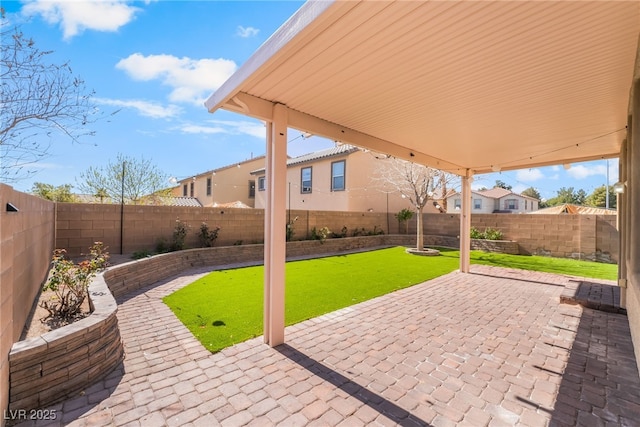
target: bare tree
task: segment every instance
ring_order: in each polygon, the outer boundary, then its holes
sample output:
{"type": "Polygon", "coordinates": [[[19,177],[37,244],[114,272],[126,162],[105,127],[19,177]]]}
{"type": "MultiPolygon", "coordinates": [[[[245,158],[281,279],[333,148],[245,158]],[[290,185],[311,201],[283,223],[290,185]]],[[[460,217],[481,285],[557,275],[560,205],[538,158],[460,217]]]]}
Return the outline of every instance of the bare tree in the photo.
{"type": "Polygon", "coordinates": [[[445,199],[448,186],[456,176],[440,170],[393,158],[388,159],[381,159],[381,166],[378,170],[376,180],[383,183],[383,187],[390,187],[397,191],[410,202],[416,212],[417,227],[416,244],[416,250],[424,250],[423,217],[423,211],[428,202],[440,198],[445,199]]]}
{"type": "Polygon", "coordinates": [[[56,135],[62,135],[74,142],[78,142],[80,137],[94,134],[86,126],[93,122],[98,110],[91,101],[93,92],[87,91],[83,80],[74,75],[68,63],[56,64],[47,61],[51,51],[44,51],[37,48],[33,40],[27,37],[16,27],[9,28],[3,16],[1,26],[1,76],[0,151],[0,180],[6,182],[16,182],[33,174],[32,165],[47,156],[50,146],[56,135]]]}
{"type": "Polygon", "coordinates": [[[119,154],[114,161],[110,161],[105,167],[90,167],[84,172],[80,174],[80,180],[76,181],[81,192],[98,196],[103,198],[107,197],[114,201],[122,201],[128,204],[138,204],[146,196],[150,196],[162,191],[166,186],[166,175],[162,172],[149,160],[142,157],[138,159],[119,154]]]}

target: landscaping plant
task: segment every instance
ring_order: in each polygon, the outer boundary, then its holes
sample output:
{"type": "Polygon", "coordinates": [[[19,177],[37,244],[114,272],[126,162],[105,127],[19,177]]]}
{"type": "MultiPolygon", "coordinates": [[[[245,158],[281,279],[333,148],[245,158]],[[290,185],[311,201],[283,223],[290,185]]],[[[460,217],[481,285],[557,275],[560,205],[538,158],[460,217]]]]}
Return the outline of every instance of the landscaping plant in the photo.
{"type": "Polygon", "coordinates": [[[207,223],[203,222],[200,227],[200,231],[199,236],[200,242],[203,247],[213,247],[218,236],[219,230],[220,232],[220,227],[216,227],[210,230],[207,223]]]}
{"type": "Polygon", "coordinates": [[[188,232],[188,225],[176,218],[176,226],[175,226],[172,238],[172,242],[170,247],[170,251],[176,251],[185,249],[185,244],[186,236],[188,232]]]}
{"type": "Polygon", "coordinates": [[[408,225],[409,225],[408,221],[412,218],[414,213],[410,210],[406,208],[402,208],[399,212],[395,214],[395,218],[396,218],[398,222],[399,227],[400,229],[403,223],[405,227],[405,234],[408,234],[408,225]]]}
{"type": "Polygon", "coordinates": [[[55,295],[48,301],[42,301],[41,307],[47,310],[49,314],[41,320],[54,319],[66,323],[70,322],[81,313],[81,308],[88,294],[88,285],[97,272],[106,268],[109,255],[102,242],[95,242],[90,248],[90,257],[76,265],[73,261],[66,259],[66,249],[55,249],[53,253],[51,274],[42,291],[52,291],[55,295]]]}

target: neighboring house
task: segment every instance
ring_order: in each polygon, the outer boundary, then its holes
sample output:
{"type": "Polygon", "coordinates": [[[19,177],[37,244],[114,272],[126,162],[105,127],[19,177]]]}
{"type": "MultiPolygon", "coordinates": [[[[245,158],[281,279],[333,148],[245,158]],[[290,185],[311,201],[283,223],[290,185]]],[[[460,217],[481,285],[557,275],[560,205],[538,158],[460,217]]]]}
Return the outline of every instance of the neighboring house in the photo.
{"type": "Polygon", "coordinates": [[[265,156],[260,156],[209,171],[178,181],[178,185],[171,192],[175,196],[196,198],[202,206],[211,207],[238,202],[249,207],[255,207],[256,183],[251,171],[264,166],[265,162],[265,156]]]}
{"type": "MultiPolygon", "coordinates": [[[[376,172],[380,167],[380,161],[374,153],[346,144],[326,149],[287,160],[287,208],[298,210],[352,211],[359,212],[383,212],[396,213],[404,208],[412,209],[408,200],[392,189],[385,190],[375,179],[376,172]]],[[[267,186],[264,167],[252,172],[255,177],[257,187],[255,208],[264,208],[265,204],[267,186]]],[[[436,213],[440,211],[430,201],[424,209],[424,213],[436,213]]]]}
{"type": "MultiPolygon", "coordinates": [[[[471,213],[529,213],[538,210],[539,200],[531,197],[518,194],[502,188],[497,187],[492,189],[477,191],[472,191],[471,204],[471,213]]],[[[447,198],[447,213],[458,213],[461,209],[461,194],[458,191],[447,198]]]]}

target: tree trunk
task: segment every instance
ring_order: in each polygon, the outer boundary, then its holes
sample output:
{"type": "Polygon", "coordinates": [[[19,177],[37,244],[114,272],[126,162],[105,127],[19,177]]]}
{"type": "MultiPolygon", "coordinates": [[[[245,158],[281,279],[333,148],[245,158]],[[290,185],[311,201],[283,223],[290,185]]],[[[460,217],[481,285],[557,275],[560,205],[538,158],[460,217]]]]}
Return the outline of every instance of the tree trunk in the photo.
{"type": "Polygon", "coordinates": [[[424,248],[423,237],[423,217],[422,212],[423,208],[422,207],[417,210],[417,238],[416,249],[421,252],[424,248]]]}

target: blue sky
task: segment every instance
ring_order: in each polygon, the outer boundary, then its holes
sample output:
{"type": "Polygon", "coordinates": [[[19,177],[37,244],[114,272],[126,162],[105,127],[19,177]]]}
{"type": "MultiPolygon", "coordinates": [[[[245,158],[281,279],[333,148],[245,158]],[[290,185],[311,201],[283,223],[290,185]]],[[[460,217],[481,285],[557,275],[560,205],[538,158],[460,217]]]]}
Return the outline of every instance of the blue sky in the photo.
{"type": "MultiPolygon", "coordinates": [[[[97,106],[106,112],[120,110],[117,114],[94,125],[95,136],[83,139],[79,145],[61,137],[53,141],[49,157],[33,166],[39,172],[31,178],[12,184],[18,190],[29,191],[35,181],[56,185],[75,184],[81,173],[91,166],[101,166],[114,159],[117,153],[150,159],[169,177],[183,178],[263,154],[265,150],[264,126],[259,122],[240,115],[222,111],[210,115],[203,106],[204,100],[266,40],[303,3],[298,1],[147,1],[141,2],[48,0],[44,1],[2,1],[10,22],[20,24],[25,35],[33,38],[40,49],[54,51],[50,59],[59,63],[69,61],[75,73],[84,79],[88,88],[93,89],[97,106]]],[[[560,187],[582,188],[589,193],[606,182],[607,161],[573,164],[569,169],[558,166],[475,176],[473,188],[492,187],[498,178],[518,191],[533,186],[546,198],[554,197],[560,187]]],[[[332,142],[315,137],[309,139],[299,138],[300,133],[293,129],[289,134],[289,155],[295,156],[331,146],[332,142]]],[[[617,182],[617,159],[609,161],[610,184],[617,182]]]]}

